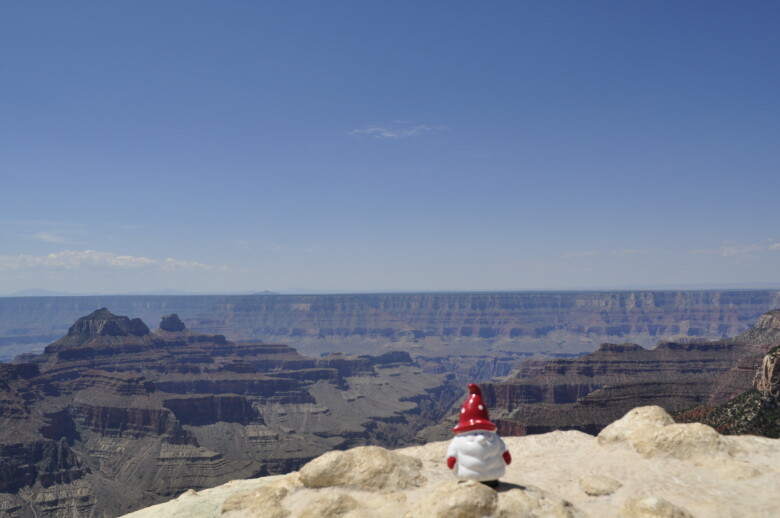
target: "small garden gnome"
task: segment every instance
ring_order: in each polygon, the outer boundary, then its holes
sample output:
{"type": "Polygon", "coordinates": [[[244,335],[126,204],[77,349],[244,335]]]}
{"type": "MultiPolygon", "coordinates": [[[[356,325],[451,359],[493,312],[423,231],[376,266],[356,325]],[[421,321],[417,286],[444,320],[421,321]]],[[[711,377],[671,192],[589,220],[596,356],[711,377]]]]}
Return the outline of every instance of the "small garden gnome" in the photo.
{"type": "Polygon", "coordinates": [[[479,481],[491,487],[497,487],[499,478],[505,474],[505,466],[511,463],[511,456],[504,442],[494,431],[498,428],[489,419],[488,411],[483,401],[480,388],[475,384],[468,384],[469,394],[460,411],[459,422],[453,429],[455,436],[450,443],[447,452],[447,464],[458,478],[479,481]]]}

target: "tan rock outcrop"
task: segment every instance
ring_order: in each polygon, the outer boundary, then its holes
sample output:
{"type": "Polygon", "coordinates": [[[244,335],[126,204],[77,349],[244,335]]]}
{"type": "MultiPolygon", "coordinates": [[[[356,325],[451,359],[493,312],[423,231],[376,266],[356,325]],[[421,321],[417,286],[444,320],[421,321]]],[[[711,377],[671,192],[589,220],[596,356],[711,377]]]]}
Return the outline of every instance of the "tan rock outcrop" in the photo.
{"type": "Polygon", "coordinates": [[[521,489],[512,489],[498,495],[497,518],[586,518],[585,514],[566,500],[536,488],[530,487],[525,487],[521,489]]]}
{"type": "Polygon", "coordinates": [[[776,350],[764,356],[761,367],[756,374],[754,382],[754,387],[760,392],[766,396],[780,401],[780,355],[776,350]]]}
{"type": "Polygon", "coordinates": [[[498,496],[495,491],[478,482],[462,480],[450,480],[440,484],[412,510],[406,514],[404,518],[466,518],[495,515],[498,501],[498,496]]]}
{"type": "Polygon", "coordinates": [[[421,474],[422,464],[420,460],[375,446],[365,446],[346,451],[334,451],[328,452],[308,463],[299,471],[303,485],[308,488],[343,487],[369,491],[406,489],[423,485],[426,480],[421,474]]]}
{"type": "Polygon", "coordinates": [[[655,497],[639,497],[629,500],[623,507],[620,514],[621,518],[693,518],[693,516],[685,510],[663,499],[655,497]]]}
{"type": "Polygon", "coordinates": [[[608,426],[597,436],[599,444],[620,443],[627,443],[640,454],[646,457],[651,457],[662,454],[681,459],[708,458],[733,455],[739,449],[731,438],[722,436],[710,427],[699,423],[683,424],[676,424],[662,408],[655,406],[637,408],[631,411],[623,418],[608,426]]]}
{"type": "Polygon", "coordinates": [[[239,494],[227,499],[222,506],[222,516],[226,518],[234,517],[255,518],[286,518],[290,513],[281,504],[282,499],[290,492],[290,484],[286,479],[263,486],[252,492],[239,494]]]}
{"type": "Polygon", "coordinates": [[[623,485],[620,482],[610,477],[599,475],[586,475],[580,479],[580,487],[588,496],[600,496],[611,495],[623,485]]]}
{"type": "Polygon", "coordinates": [[[132,513],[125,518],[218,518],[270,517],[277,518],[331,517],[414,518],[422,517],[471,518],[586,518],[724,518],[736,516],[768,517],[777,515],[776,493],[780,492],[780,440],[749,436],[721,437],[710,428],[687,424],[677,425],[657,406],[636,409],[603,431],[598,438],[574,431],[559,431],[541,435],[504,438],[515,459],[495,490],[479,483],[455,479],[444,463],[447,442],[439,442],[392,451],[375,448],[358,448],[342,452],[330,452],[307,464],[300,473],[242,481],[180,497],[174,501],[132,513]]]}

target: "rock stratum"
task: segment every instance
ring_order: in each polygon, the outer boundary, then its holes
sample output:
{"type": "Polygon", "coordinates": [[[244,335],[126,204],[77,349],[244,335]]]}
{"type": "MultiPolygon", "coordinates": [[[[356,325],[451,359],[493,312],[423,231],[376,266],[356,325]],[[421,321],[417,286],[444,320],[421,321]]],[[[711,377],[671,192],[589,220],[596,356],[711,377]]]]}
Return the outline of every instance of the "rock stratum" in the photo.
{"type": "MultiPolygon", "coordinates": [[[[751,434],[780,439],[780,311],[773,311],[762,317],[755,329],[751,331],[751,335],[768,334],[772,339],[768,341],[770,347],[761,360],[753,378],[752,387],[728,401],[718,404],[705,403],[674,416],[679,422],[700,422],[711,426],[721,433],[728,434],[751,434]]],[[[744,382],[747,375],[745,367],[746,361],[742,361],[734,370],[739,376],[733,375],[732,379],[737,377],[744,382]]],[[[752,363],[756,363],[758,353],[751,356],[752,363]]],[[[731,381],[728,386],[735,385],[731,381]]]]}
{"type": "Polygon", "coordinates": [[[77,320],[64,337],[47,346],[41,355],[23,355],[11,364],[0,364],[0,515],[12,518],[45,517],[111,517],[162,501],[191,488],[203,489],[237,478],[287,473],[326,451],[368,444],[395,446],[413,443],[417,431],[439,420],[461,393],[444,377],[423,372],[406,352],[390,352],[377,356],[330,355],[318,358],[304,357],[289,346],[263,343],[234,343],[219,335],[205,335],[189,331],[175,314],[163,317],[160,328],[153,332],[142,320],[115,315],[103,308],[77,320]]]}
{"type": "Polygon", "coordinates": [[[389,349],[405,349],[415,356],[494,355],[544,353],[552,355],[591,352],[604,342],[631,342],[650,347],[662,339],[681,337],[723,338],[745,332],[763,312],[780,307],[780,290],[732,290],[728,291],[649,291],[397,294],[190,296],[16,297],[0,298],[0,359],[9,360],[15,355],[58,339],[75,319],[99,307],[109,307],[118,313],[136,315],[150,323],[164,314],[176,313],[186,316],[185,325],[196,333],[225,335],[229,340],[249,340],[288,344],[309,355],[335,351],[377,355],[389,349]]]}
{"type": "Polygon", "coordinates": [[[644,405],[658,405],[670,412],[681,412],[695,407],[711,409],[740,395],[751,388],[757,371],[763,362],[767,377],[777,376],[775,364],[763,359],[768,351],[780,345],[780,311],[774,310],[761,316],[753,328],[733,338],[711,341],[695,340],[680,342],[662,342],[651,350],[629,343],[618,344],[604,343],[595,352],[575,358],[546,361],[527,360],[510,376],[503,381],[483,384],[483,395],[500,432],[505,435],[520,435],[542,433],[554,430],[579,430],[595,435],[607,425],[634,407],[644,405]]]}
{"type": "Polygon", "coordinates": [[[206,491],[186,491],[175,500],[129,514],[124,518],[171,518],[185,516],[192,518],[362,518],[368,516],[380,518],[583,518],[587,517],[610,518],[729,518],[739,516],[766,518],[777,516],[777,494],[780,489],[780,440],[748,436],[723,436],[702,424],[676,424],[662,408],[651,406],[634,409],[594,437],[577,431],[557,431],[541,435],[504,438],[514,458],[496,491],[477,482],[455,480],[445,465],[447,442],[439,442],[392,451],[372,446],[327,453],[288,475],[236,481],[206,491]]]}

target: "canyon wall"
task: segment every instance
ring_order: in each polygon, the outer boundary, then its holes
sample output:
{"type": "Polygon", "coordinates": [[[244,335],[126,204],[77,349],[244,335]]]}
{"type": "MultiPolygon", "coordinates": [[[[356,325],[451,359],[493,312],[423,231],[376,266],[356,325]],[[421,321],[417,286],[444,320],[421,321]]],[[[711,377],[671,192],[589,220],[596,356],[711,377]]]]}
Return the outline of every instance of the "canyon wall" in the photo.
{"type": "Polygon", "coordinates": [[[692,408],[711,409],[749,390],[767,352],[780,344],[780,311],[774,310],[761,316],[753,328],[735,337],[711,341],[702,340],[665,342],[652,349],[647,349],[635,344],[602,344],[597,351],[576,358],[547,361],[527,361],[503,381],[483,384],[485,399],[501,432],[508,435],[538,434],[561,429],[573,429],[595,434],[605,426],[636,406],[657,405],[671,412],[682,412],[692,408]]]}
{"type": "Polygon", "coordinates": [[[189,331],[175,314],[164,318],[160,328],[153,332],[142,322],[101,309],[75,322],[64,337],[45,347],[43,354],[23,354],[12,364],[0,364],[0,515],[16,518],[66,516],[93,517],[113,516],[172,497],[190,488],[207,488],[237,478],[286,473],[325,451],[375,443],[390,447],[414,443],[418,431],[441,420],[462,391],[445,376],[423,372],[406,352],[390,352],[380,355],[306,357],[286,345],[250,342],[234,343],[219,335],[205,335],[189,331]]]}
{"type": "Polygon", "coordinates": [[[720,291],[525,292],[477,293],[297,295],[189,296],[0,297],[0,360],[7,361],[20,352],[41,347],[62,335],[76,318],[99,307],[109,307],[118,313],[136,315],[146,322],[156,322],[164,314],[179,313],[189,329],[200,333],[225,335],[228,339],[286,343],[310,355],[331,352],[377,353],[389,349],[405,349],[415,356],[437,356],[499,354],[519,355],[537,353],[564,355],[595,351],[602,342],[633,342],[648,347],[665,338],[684,337],[720,338],[736,335],[748,329],[763,312],[780,307],[780,290],[734,290],[720,291]]]}
{"type": "Polygon", "coordinates": [[[755,328],[743,335],[748,345],[752,349],[731,371],[716,380],[713,396],[705,403],[689,409],[675,416],[676,420],[683,423],[698,422],[711,426],[722,434],[747,434],[775,438],[780,438],[780,310],[767,313],[761,318],[755,328]]]}

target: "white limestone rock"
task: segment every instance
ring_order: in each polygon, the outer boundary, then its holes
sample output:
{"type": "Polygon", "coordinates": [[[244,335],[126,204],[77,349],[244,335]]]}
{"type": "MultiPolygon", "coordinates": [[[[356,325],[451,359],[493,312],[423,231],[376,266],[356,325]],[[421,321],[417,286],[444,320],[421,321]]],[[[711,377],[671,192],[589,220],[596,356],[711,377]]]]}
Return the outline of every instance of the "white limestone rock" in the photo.
{"type": "Polygon", "coordinates": [[[300,482],[296,483],[299,477],[293,476],[286,477],[258,488],[250,492],[239,493],[225,500],[221,512],[223,518],[286,518],[291,513],[282,506],[282,501],[295,486],[300,486],[300,482]]]}
{"type": "Polygon", "coordinates": [[[680,459],[711,458],[715,456],[731,456],[739,450],[731,438],[722,436],[710,427],[699,423],[683,424],[676,424],[661,407],[650,406],[635,409],[619,420],[604,428],[598,436],[598,444],[626,443],[643,456],[650,457],[663,454],[680,459]]]}
{"type": "Polygon", "coordinates": [[[406,514],[404,518],[469,518],[495,515],[498,501],[498,494],[492,489],[481,483],[469,480],[450,480],[440,484],[412,510],[406,514]]]}
{"type": "Polygon", "coordinates": [[[652,497],[639,497],[628,500],[623,507],[620,514],[621,518],[694,518],[689,512],[663,499],[650,496],[652,497]]]}
{"type": "Polygon", "coordinates": [[[587,518],[585,514],[574,506],[568,501],[534,487],[523,487],[499,493],[497,512],[497,518],[587,518]]]}
{"type": "Polygon", "coordinates": [[[587,475],[580,478],[579,484],[581,489],[589,496],[602,496],[611,495],[623,485],[620,482],[610,477],[602,475],[587,475]]]}
{"type": "Polygon", "coordinates": [[[750,436],[722,437],[706,426],[674,423],[660,407],[637,408],[607,428],[597,438],[580,432],[560,431],[525,437],[503,437],[514,458],[496,491],[474,481],[457,481],[445,464],[447,441],[390,451],[373,447],[326,453],[290,475],[232,482],[218,488],[186,493],[173,501],[129,514],[127,518],[308,518],[313,516],[348,518],[412,518],[433,516],[469,518],[592,518],[731,518],[735,516],[768,517],[777,516],[776,494],[780,494],[780,440],[750,436]]]}
{"type": "Polygon", "coordinates": [[[344,451],[334,451],[328,452],[306,464],[300,471],[302,484],[309,488],[336,487],[344,487],[370,491],[404,489],[422,485],[427,481],[421,474],[422,463],[420,460],[375,446],[366,446],[344,451]]]}
{"type": "Polygon", "coordinates": [[[339,492],[323,493],[312,500],[296,515],[303,517],[334,518],[348,516],[353,516],[358,517],[367,516],[367,513],[361,511],[357,513],[352,513],[360,507],[358,503],[354,498],[347,494],[339,492]]]}

